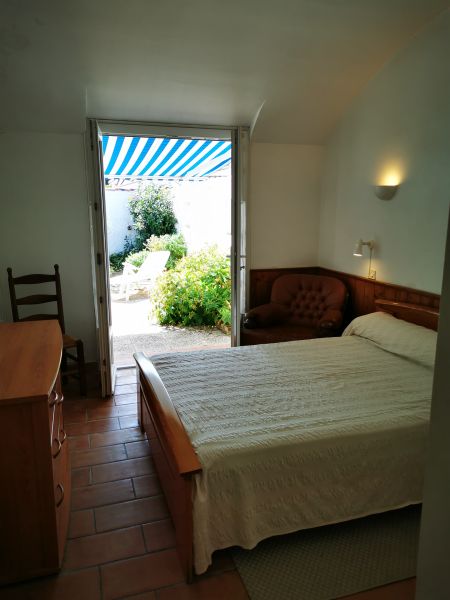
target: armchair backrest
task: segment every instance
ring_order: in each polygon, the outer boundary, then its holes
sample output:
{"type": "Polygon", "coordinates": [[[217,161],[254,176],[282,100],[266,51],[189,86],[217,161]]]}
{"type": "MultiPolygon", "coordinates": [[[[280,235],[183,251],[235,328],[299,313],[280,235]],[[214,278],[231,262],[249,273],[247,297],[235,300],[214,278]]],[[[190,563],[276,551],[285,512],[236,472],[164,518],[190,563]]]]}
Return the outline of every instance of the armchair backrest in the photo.
{"type": "Polygon", "coordinates": [[[273,282],[271,293],[271,301],[285,306],[289,312],[288,322],[294,325],[300,325],[314,328],[329,308],[343,311],[347,295],[345,284],[336,278],[318,275],[302,274],[282,275],[273,282]]]}

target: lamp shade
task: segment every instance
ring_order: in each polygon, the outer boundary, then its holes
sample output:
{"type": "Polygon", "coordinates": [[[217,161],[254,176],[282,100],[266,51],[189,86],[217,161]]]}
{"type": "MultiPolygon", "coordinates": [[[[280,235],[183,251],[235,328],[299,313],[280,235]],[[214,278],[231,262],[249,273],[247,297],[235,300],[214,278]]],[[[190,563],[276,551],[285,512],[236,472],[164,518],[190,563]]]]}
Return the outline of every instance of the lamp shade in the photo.
{"type": "Polygon", "coordinates": [[[363,253],[363,243],[362,239],[359,239],[355,245],[353,253],[354,257],[355,256],[361,257],[363,253]]]}
{"type": "Polygon", "coordinates": [[[374,186],[375,194],[379,199],[386,200],[390,200],[395,194],[399,186],[397,185],[376,185],[374,186]]]}

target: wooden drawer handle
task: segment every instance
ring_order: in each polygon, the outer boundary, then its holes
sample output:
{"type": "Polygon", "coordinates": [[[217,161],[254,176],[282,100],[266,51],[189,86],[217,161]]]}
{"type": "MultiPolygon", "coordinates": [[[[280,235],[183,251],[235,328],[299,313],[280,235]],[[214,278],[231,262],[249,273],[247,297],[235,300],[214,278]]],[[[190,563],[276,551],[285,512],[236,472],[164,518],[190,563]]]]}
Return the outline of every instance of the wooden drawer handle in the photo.
{"type": "Polygon", "coordinates": [[[67,434],[64,429],[60,429],[60,434],[62,434],[62,440],[60,436],[59,439],[61,446],[65,442],[67,438],[67,434]]]}
{"type": "Polygon", "coordinates": [[[56,390],[53,390],[50,395],[51,399],[49,401],[49,407],[53,407],[54,406],[59,402],[60,402],[58,392],[57,394],[56,390]]]}
{"type": "Polygon", "coordinates": [[[57,450],[52,454],[53,458],[55,458],[60,454],[62,446],[62,443],[59,438],[55,438],[54,437],[53,442],[56,442],[58,446],[57,450]]]}
{"type": "Polygon", "coordinates": [[[61,496],[60,500],[56,503],[56,507],[59,507],[62,503],[64,499],[64,488],[62,484],[60,483],[57,484],[57,489],[59,488],[61,492],[61,496]]]}

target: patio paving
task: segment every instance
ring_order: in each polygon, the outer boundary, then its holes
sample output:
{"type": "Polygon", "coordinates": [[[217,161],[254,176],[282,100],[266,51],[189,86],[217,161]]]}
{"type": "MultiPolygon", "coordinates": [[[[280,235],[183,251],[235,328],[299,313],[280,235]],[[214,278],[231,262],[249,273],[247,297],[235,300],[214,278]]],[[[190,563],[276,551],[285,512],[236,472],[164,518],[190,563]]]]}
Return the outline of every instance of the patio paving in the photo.
{"type": "Polygon", "coordinates": [[[215,328],[203,327],[186,327],[162,326],[156,323],[150,312],[150,303],[147,291],[139,291],[131,296],[127,303],[119,294],[120,275],[116,275],[111,278],[111,297],[114,362],[117,367],[123,367],[134,363],[133,353],[141,351],[149,355],[165,352],[171,352],[230,347],[230,336],[215,328]]]}

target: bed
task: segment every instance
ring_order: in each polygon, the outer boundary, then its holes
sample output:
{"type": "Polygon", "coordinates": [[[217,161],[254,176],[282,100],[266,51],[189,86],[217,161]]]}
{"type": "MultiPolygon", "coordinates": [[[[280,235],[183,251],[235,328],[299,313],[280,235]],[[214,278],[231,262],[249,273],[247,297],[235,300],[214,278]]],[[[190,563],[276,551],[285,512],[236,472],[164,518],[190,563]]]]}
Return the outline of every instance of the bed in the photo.
{"type": "MultiPolygon", "coordinates": [[[[187,580],[207,570],[213,551],[235,545],[250,549],[267,537],[356,518],[421,502],[424,457],[430,404],[436,332],[401,320],[383,311],[355,319],[340,338],[329,338],[226,349],[153,356],[151,360],[141,353],[135,355],[139,378],[140,425],[149,438],[155,463],[175,527],[177,547],[187,580]]],[[[387,304],[379,307],[409,320],[434,326],[437,320],[413,305],[387,304]]]]}

